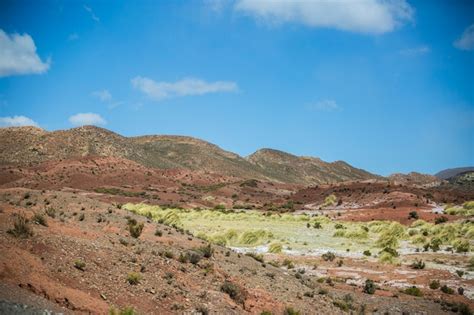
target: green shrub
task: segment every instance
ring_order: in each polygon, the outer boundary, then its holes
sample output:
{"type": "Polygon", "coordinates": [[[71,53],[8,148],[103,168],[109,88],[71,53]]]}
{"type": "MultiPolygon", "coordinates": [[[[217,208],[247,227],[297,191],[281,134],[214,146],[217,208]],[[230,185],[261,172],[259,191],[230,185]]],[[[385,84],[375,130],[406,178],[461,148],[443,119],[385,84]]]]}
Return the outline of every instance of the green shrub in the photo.
{"type": "Polygon", "coordinates": [[[202,254],[199,252],[193,251],[189,251],[186,253],[187,259],[190,263],[191,263],[195,265],[199,263],[199,262],[202,258],[202,254]]]}
{"type": "Polygon", "coordinates": [[[221,287],[221,291],[227,294],[236,302],[240,304],[243,304],[245,300],[245,297],[242,291],[238,286],[231,282],[226,280],[222,286],[221,287]]]}
{"type": "Polygon", "coordinates": [[[276,243],[271,243],[269,246],[268,252],[273,253],[281,253],[282,251],[282,244],[280,243],[278,243],[274,242],[276,243]]]}
{"type": "Polygon", "coordinates": [[[371,255],[371,254],[370,250],[365,250],[363,253],[363,255],[370,257],[371,255]]]}
{"type": "Polygon", "coordinates": [[[420,289],[415,286],[411,286],[413,287],[406,288],[404,291],[404,293],[410,295],[419,297],[423,296],[423,295],[420,289]]]}
{"type": "Polygon", "coordinates": [[[408,218],[411,219],[415,219],[415,220],[419,218],[417,211],[411,211],[409,214],[408,218]]]}
{"type": "Polygon", "coordinates": [[[432,280],[429,285],[430,289],[435,290],[439,289],[440,288],[440,284],[439,280],[432,280]]]}
{"type": "Polygon", "coordinates": [[[365,284],[363,290],[364,293],[371,294],[371,295],[375,293],[376,289],[376,286],[373,280],[367,279],[365,282],[365,284]]]}
{"type": "Polygon", "coordinates": [[[453,246],[457,253],[462,253],[469,252],[470,250],[470,244],[468,240],[463,240],[457,239],[453,244],[453,246]]]}
{"type": "Polygon", "coordinates": [[[163,233],[161,230],[157,228],[155,231],[154,235],[160,237],[164,234],[163,233]]]}
{"type": "Polygon", "coordinates": [[[384,229],[376,242],[377,246],[383,248],[392,248],[394,249],[398,247],[398,242],[405,234],[405,228],[400,223],[396,222],[392,222],[389,226],[384,229]]]}
{"type": "Polygon", "coordinates": [[[331,206],[335,205],[337,201],[337,198],[333,193],[325,198],[324,203],[320,206],[323,208],[330,206],[331,206]]]}
{"type": "Polygon", "coordinates": [[[29,224],[29,221],[23,213],[19,213],[14,215],[13,226],[13,228],[8,230],[7,233],[19,238],[27,238],[33,235],[33,232],[29,224]]]}
{"type": "Polygon", "coordinates": [[[454,290],[446,285],[443,285],[440,290],[444,293],[449,294],[453,294],[454,292],[454,290]]]}
{"type": "Polygon", "coordinates": [[[444,223],[448,221],[448,218],[444,216],[440,216],[440,217],[435,218],[435,224],[440,224],[444,223]]]}
{"type": "Polygon", "coordinates": [[[142,277],[139,273],[133,272],[129,272],[127,276],[127,282],[132,285],[136,285],[139,284],[142,279],[142,277]]]}
{"type": "Polygon", "coordinates": [[[313,227],[317,229],[321,229],[322,228],[322,224],[319,222],[314,222],[314,223],[313,227]]]}

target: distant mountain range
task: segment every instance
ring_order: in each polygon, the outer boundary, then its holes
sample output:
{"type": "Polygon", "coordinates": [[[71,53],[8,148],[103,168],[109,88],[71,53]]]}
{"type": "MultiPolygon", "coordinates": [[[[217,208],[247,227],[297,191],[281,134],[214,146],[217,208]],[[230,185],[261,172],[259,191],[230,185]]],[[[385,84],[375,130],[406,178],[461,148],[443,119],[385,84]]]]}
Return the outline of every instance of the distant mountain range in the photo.
{"type": "Polygon", "coordinates": [[[456,168],[446,169],[439,172],[435,174],[436,177],[440,179],[447,180],[467,172],[474,172],[474,167],[459,167],[461,168],[456,168]]]}
{"type": "Polygon", "coordinates": [[[308,185],[355,180],[377,179],[381,177],[354,167],[343,161],[326,162],[314,157],[301,157],[273,149],[261,149],[247,157],[242,157],[234,153],[226,151],[215,145],[205,141],[191,137],[158,135],[134,137],[125,137],[105,129],[92,126],[85,126],[66,130],[61,130],[49,132],[35,127],[20,127],[0,128],[0,164],[15,164],[26,165],[45,161],[65,159],[84,156],[105,156],[125,158],[136,162],[148,167],[167,169],[175,168],[213,172],[229,176],[234,176],[246,179],[256,179],[296,184],[308,185]]]}

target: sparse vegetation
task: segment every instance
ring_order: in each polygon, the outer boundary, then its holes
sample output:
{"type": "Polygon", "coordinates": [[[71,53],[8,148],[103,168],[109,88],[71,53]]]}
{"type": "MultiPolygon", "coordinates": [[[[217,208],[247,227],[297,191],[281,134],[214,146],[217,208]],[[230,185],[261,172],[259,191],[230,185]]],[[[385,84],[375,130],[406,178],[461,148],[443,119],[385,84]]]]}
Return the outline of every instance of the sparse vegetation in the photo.
{"type": "Polygon", "coordinates": [[[46,227],[48,226],[47,221],[44,215],[40,213],[35,213],[32,218],[32,222],[36,224],[38,224],[46,227]]]}
{"type": "Polygon", "coordinates": [[[27,238],[33,235],[33,232],[29,224],[29,220],[26,217],[24,213],[13,214],[13,228],[8,230],[7,232],[12,235],[19,238],[27,238]]]}
{"type": "Polygon", "coordinates": [[[419,297],[423,296],[423,295],[420,289],[415,286],[413,286],[408,288],[407,288],[403,291],[405,294],[419,297]]]}
{"type": "Polygon", "coordinates": [[[79,259],[74,261],[74,267],[79,270],[83,271],[85,270],[85,266],[86,266],[85,262],[79,259]]]}
{"type": "Polygon", "coordinates": [[[127,282],[131,285],[138,285],[142,279],[142,277],[139,273],[135,272],[129,272],[127,276],[127,282]]]}
{"type": "Polygon", "coordinates": [[[242,291],[238,286],[231,282],[226,280],[221,287],[221,291],[227,294],[236,302],[240,304],[244,304],[245,299],[244,295],[242,291]]]}
{"type": "Polygon", "coordinates": [[[367,279],[365,282],[363,290],[364,293],[371,294],[371,295],[375,293],[376,289],[376,288],[375,284],[373,280],[367,279]]]}

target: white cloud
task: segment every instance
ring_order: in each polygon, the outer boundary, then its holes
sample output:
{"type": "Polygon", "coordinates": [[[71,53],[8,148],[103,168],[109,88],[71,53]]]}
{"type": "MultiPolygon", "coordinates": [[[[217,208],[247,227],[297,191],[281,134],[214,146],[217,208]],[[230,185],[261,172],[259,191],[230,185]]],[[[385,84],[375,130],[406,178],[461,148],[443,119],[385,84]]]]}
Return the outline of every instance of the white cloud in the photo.
{"type": "Polygon", "coordinates": [[[39,124],[30,118],[29,117],[21,116],[14,116],[10,117],[6,116],[8,117],[0,117],[0,127],[24,126],[34,126],[39,127],[39,124]]]}
{"type": "Polygon", "coordinates": [[[404,49],[399,51],[400,54],[406,56],[418,56],[426,54],[430,52],[431,50],[429,46],[424,45],[416,47],[404,49]]]}
{"type": "Polygon", "coordinates": [[[234,6],[235,10],[239,11],[271,24],[278,24],[290,22],[299,23],[311,27],[335,28],[341,30],[361,33],[380,34],[392,31],[405,22],[413,20],[414,10],[405,0],[373,0],[339,1],[309,0],[304,1],[284,0],[237,0],[234,6]]]}
{"type": "Polygon", "coordinates": [[[467,50],[469,51],[474,50],[474,24],[472,24],[464,30],[464,31],[460,38],[459,38],[454,42],[454,46],[459,49],[463,50],[467,50]]]}
{"type": "Polygon", "coordinates": [[[44,63],[36,53],[36,47],[34,42],[30,35],[26,34],[21,35],[19,34],[6,34],[4,31],[0,29],[0,77],[3,77],[12,75],[35,74],[40,74],[46,72],[50,66],[50,61],[49,59],[44,63]]]}
{"type": "Polygon", "coordinates": [[[93,20],[97,22],[100,22],[100,20],[95,14],[91,7],[84,5],[83,8],[88,12],[89,12],[90,15],[93,20]]]}
{"type": "Polygon", "coordinates": [[[325,99],[309,105],[308,108],[308,109],[312,110],[323,111],[331,112],[333,111],[337,111],[341,110],[341,109],[335,100],[325,99]]]}
{"type": "Polygon", "coordinates": [[[194,95],[202,95],[210,93],[225,92],[234,92],[238,91],[238,85],[234,82],[224,81],[208,82],[195,78],[187,78],[174,82],[157,82],[151,79],[145,77],[137,76],[131,80],[132,86],[156,101],[174,97],[194,95]]]}
{"type": "Polygon", "coordinates": [[[76,33],[72,33],[68,36],[68,40],[70,41],[74,41],[79,39],[79,35],[76,33]]]}
{"type": "Polygon", "coordinates": [[[110,92],[106,89],[101,90],[92,92],[92,94],[95,98],[96,97],[103,102],[107,102],[112,100],[112,96],[110,92]]]}
{"type": "Polygon", "coordinates": [[[69,122],[74,125],[76,126],[91,125],[105,125],[106,123],[105,119],[102,118],[99,114],[93,113],[79,113],[69,117],[69,122]]]}

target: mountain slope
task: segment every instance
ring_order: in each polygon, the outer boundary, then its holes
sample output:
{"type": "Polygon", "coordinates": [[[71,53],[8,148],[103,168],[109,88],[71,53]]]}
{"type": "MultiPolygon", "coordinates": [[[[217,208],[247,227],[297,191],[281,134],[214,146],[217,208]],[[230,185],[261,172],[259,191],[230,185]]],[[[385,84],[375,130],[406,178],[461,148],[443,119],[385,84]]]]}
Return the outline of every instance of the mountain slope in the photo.
{"type": "Polygon", "coordinates": [[[474,171],[474,167],[459,167],[461,168],[456,168],[446,169],[439,172],[434,175],[435,176],[440,179],[444,179],[445,180],[458,175],[462,173],[474,171]]]}
{"type": "Polygon", "coordinates": [[[271,149],[261,149],[247,157],[250,162],[260,167],[266,176],[283,182],[305,184],[314,184],[329,183],[353,180],[362,180],[375,178],[378,177],[363,170],[355,168],[342,161],[338,161],[330,163],[322,161],[321,159],[312,157],[300,157],[282,151],[271,149]]]}
{"type": "Polygon", "coordinates": [[[52,160],[58,160],[89,156],[102,156],[122,158],[128,159],[149,167],[166,169],[175,168],[213,172],[229,176],[234,176],[246,179],[255,179],[308,185],[313,184],[338,182],[342,181],[371,179],[378,177],[363,170],[355,168],[344,162],[340,161],[329,163],[313,157],[299,157],[280,151],[269,149],[263,149],[258,151],[246,158],[222,149],[215,145],[196,138],[180,136],[155,136],[125,137],[105,129],[91,126],[49,132],[36,127],[22,127],[0,128],[0,164],[19,164],[24,165],[52,160]]]}

